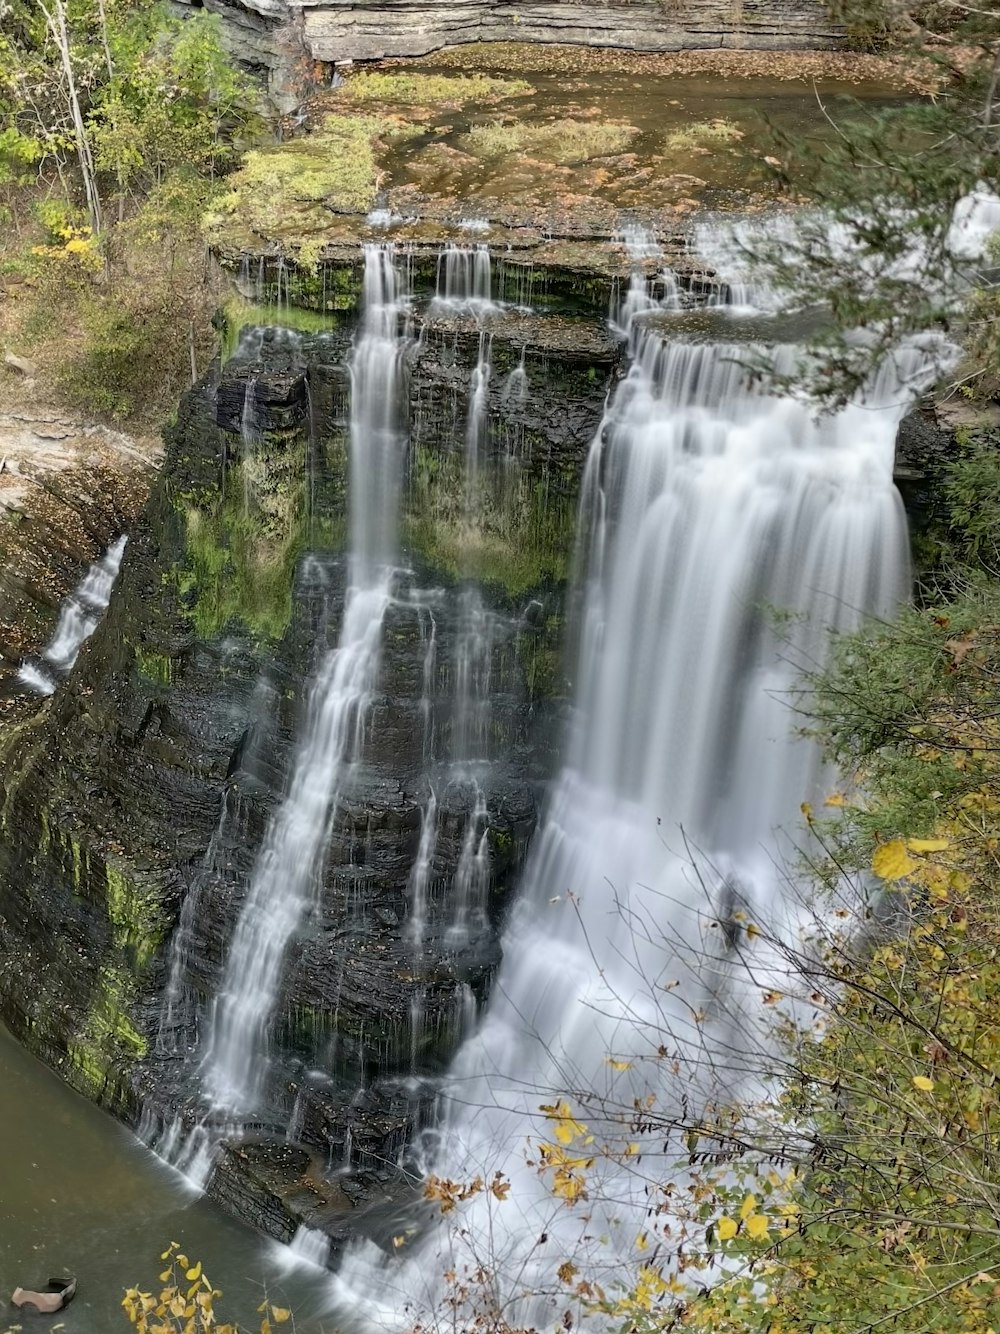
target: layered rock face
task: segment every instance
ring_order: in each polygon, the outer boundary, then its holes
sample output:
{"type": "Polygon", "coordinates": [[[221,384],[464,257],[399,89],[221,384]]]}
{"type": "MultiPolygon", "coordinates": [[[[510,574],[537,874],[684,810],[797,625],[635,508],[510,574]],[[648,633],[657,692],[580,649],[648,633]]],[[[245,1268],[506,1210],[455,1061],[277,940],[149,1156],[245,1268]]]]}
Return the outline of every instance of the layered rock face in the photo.
{"type": "MultiPolygon", "coordinates": [[[[567,43],[653,52],[714,48],[754,50],[832,49],[844,45],[843,29],[831,20],[827,0],[683,0],[679,3],[645,0],[590,5],[564,0],[524,5],[503,0],[470,0],[456,4],[446,0],[397,0],[392,5],[360,0],[340,4],[322,0],[205,0],[205,7],[222,18],[231,52],[245,64],[267,70],[273,94],[281,101],[294,100],[292,66],[304,57],[324,63],[423,55],[446,46],[474,42],[522,42],[567,43]]],[[[188,8],[193,0],[173,0],[178,9],[188,8]]]]}
{"type": "MultiPolygon", "coordinates": [[[[0,849],[0,1017],[72,1084],[154,1137],[185,1136],[206,1111],[198,1074],[221,977],[267,825],[288,787],[318,658],[336,644],[345,600],[351,338],[360,265],[327,276],[341,309],[323,334],[246,327],[227,360],[181,402],[162,473],[128,547],[114,602],[67,684],[5,741],[0,849]]],[[[213,1180],[213,1191],[246,1219],[287,1241],[301,1220],[336,1231],[342,1214],[381,1189],[431,1094],[431,1081],[473,1020],[496,962],[496,926],[533,829],[542,785],[551,772],[566,689],[560,649],[580,473],[622,351],[576,312],[500,320],[489,334],[462,310],[427,319],[407,354],[409,449],[402,481],[401,560],[359,757],[332,817],[311,911],[288,950],[270,1036],[265,1097],[213,1180]],[[466,453],[476,383],[480,462],[472,498],[466,453]],[[423,852],[421,930],[414,936],[415,868],[423,852]],[[471,928],[456,930],[456,900],[468,896],[471,928]],[[352,1166],[349,1176],[324,1174],[332,1163],[352,1166]]]]}

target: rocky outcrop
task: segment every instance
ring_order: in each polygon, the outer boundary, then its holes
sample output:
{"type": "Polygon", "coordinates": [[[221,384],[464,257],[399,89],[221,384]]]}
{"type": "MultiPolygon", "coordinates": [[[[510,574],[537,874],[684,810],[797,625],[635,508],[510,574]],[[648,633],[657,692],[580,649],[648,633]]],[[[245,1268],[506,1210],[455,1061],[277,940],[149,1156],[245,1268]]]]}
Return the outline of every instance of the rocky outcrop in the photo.
{"type": "MultiPolygon", "coordinates": [[[[244,65],[266,71],[276,100],[287,106],[294,104],[303,59],[328,63],[423,55],[451,45],[479,42],[512,42],[565,43],[651,52],[720,48],[747,50],[833,49],[844,45],[843,28],[831,21],[827,0],[637,0],[608,0],[600,5],[567,0],[522,4],[509,0],[395,0],[390,5],[373,0],[295,0],[204,0],[204,7],[221,16],[229,49],[244,65]]],[[[196,0],[174,0],[175,7],[182,11],[196,0]]]]}
{"type": "MultiPolygon", "coordinates": [[[[169,432],[166,464],[128,547],[112,606],[66,684],[5,740],[0,771],[0,1015],[18,1037],[88,1096],[152,1134],[199,1115],[197,1077],[206,1021],[265,828],[286,786],[317,654],[336,643],[345,596],[350,324],[319,334],[244,334],[231,360],[185,397],[169,432]],[[165,1012],[162,998],[171,976],[178,982],[176,1003],[165,1012]]],[[[331,826],[316,909],[290,949],[274,1029],[270,1078],[260,1115],[228,1152],[212,1190],[240,1216],[286,1240],[301,1220],[339,1236],[360,1204],[394,1189],[389,1169],[434,1095],[430,1084],[473,1019],[498,957],[497,924],[534,826],[542,786],[551,772],[566,688],[560,657],[563,605],[582,465],[621,360],[618,347],[573,319],[521,319],[492,337],[490,400],[505,422],[483,442],[483,542],[470,549],[461,443],[481,331],[467,319],[432,320],[410,357],[411,447],[402,514],[403,569],[384,631],[383,664],[365,732],[364,755],[331,826]],[[472,597],[480,626],[475,725],[488,762],[472,777],[452,762],[468,723],[456,701],[472,597]],[[431,789],[436,793],[437,838],[426,881],[426,929],[418,949],[410,929],[410,878],[431,789]],[[451,895],[472,834],[484,879],[484,916],[456,942],[451,895]],[[352,1175],[327,1179],[327,1166],[351,1163],[352,1175]]]]}
{"type": "Polygon", "coordinates": [[[421,55],[448,45],[479,41],[514,41],[568,43],[643,51],[667,51],[717,47],[740,49],[797,49],[835,45],[840,39],[838,27],[830,21],[828,6],[820,0],[685,0],[681,3],[628,3],[582,4],[567,0],[523,5],[495,0],[454,4],[443,0],[398,0],[390,6],[363,1],[338,5],[324,1],[302,7],[303,39],[313,58],[329,61],[421,55]]]}

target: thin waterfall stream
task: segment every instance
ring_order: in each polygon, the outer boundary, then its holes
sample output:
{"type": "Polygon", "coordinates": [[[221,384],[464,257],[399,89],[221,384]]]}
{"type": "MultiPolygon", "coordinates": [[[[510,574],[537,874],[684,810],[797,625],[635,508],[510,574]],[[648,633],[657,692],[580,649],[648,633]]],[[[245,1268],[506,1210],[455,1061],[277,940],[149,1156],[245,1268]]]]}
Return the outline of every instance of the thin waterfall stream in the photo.
{"type": "Polygon", "coordinates": [[[287,794],[268,830],[236,929],[215,1010],[204,1068],[205,1088],[216,1106],[224,1112],[245,1113],[257,1108],[267,1070],[266,1032],[276,1004],[285,950],[309,908],[332,814],[363,738],[369,697],[377,679],[384,617],[392,595],[398,499],[406,443],[398,409],[403,391],[406,301],[389,247],[373,245],[366,248],[362,323],[352,365],[350,569],[346,606],[338,646],[326,655],[310,691],[301,743],[287,794]]]}
{"type": "Polygon", "coordinates": [[[49,695],[56,690],[58,680],[67,675],[74,665],[84,643],[93,634],[109,604],[112,591],[120,570],[128,537],[122,534],[109,548],[100,560],[93,563],[79,585],[63,602],[52,638],[44,650],[40,665],[26,660],[19,670],[19,680],[38,694],[49,695]]]}

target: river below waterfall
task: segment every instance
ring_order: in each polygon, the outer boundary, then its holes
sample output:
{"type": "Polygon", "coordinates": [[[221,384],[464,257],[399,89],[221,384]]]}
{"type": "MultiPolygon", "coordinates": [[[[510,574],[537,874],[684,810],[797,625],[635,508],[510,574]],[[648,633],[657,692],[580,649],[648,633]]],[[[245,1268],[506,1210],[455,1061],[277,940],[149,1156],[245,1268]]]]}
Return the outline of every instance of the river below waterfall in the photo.
{"type": "Polygon", "coordinates": [[[327,1277],[299,1266],[289,1273],[281,1261],[288,1251],[263,1241],[192,1190],[124,1128],[76,1093],[17,1044],[4,1029],[0,1028],[0,1124],[3,1128],[3,1161],[0,1194],[0,1299],[5,1303],[16,1286],[39,1287],[51,1276],[73,1273],[79,1280],[78,1296],[65,1313],[33,1320],[32,1327],[44,1331],[58,1326],[68,1334],[106,1334],[128,1325],[119,1304],[126,1285],[137,1284],[146,1291],[155,1287],[161,1253],[171,1241],[178,1241],[192,1260],[198,1257],[215,1285],[223,1291],[219,1314],[251,1324],[265,1287],[270,1300],[295,1307],[297,1331],[316,1334],[333,1327],[320,1317],[327,1277]]]}

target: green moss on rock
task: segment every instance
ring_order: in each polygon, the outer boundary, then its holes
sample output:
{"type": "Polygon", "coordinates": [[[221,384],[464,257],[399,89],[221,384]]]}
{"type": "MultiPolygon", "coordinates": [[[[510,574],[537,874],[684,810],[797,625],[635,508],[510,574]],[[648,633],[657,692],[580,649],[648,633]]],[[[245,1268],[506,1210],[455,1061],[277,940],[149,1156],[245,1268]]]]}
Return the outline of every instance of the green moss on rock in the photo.
{"type": "Polygon", "coordinates": [[[380,102],[408,106],[447,106],[459,109],[474,103],[482,104],[518,96],[530,95],[534,90],[525,80],[486,76],[479,73],[464,75],[423,74],[399,71],[363,71],[353,76],[339,94],[343,100],[358,103],[380,102]]]}
{"type": "Polygon", "coordinates": [[[149,1043],[136,1027],[126,1008],[134,990],[134,981],[125,971],[112,966],[101,968],[99,983],[92,997],[90,1009],[83,1027],[67,1044],[70,1062],[69,1081],[92,1100],[107,1104],[124,1101],[124,1070],[130,1064],[146,1057],[149,1043]]]}
{"type": "Polygon", "coordinates": [[[265,437],[257,451],[229,466],[224,495],[213,504],[198,505],[182,501],[185,524],[186,561],[177,573],[179,591],[201,638],[210,639],[219,634],[232,619],[240,622],[261,641],[279,640],[291,622],[293,572],[304,538],[305,444],[300,438],[280,439],[265,437]]]}
{"type": "Polygon", "coordinates": [[[135,962],[135,970],[139,973],[145,971],[162,941],[166,930],[166,922],[155,894],[139,886],[135,880],[108,862],[105,869],[107,910],[115,945],[131,952],[135,962]]]}
{"type": "Polygon", "coordinates": [[[366,213],[374,203],[379,171],[378,156],[386,140],[417,134],[421,128],[387,115],[347,115],[326,115],[319,129],[310,135],[269,148],[249,151],[240,170],[229,179],[231,188],[203,219],[203,230],[210,244],[229,250],[260,249],[261,240],[285,251],[305,249],[309,267],[319,256],[318,242],[335,213],[366,213]]]}
{"type": "Polygon", "coordinates": [[[500,587],[507,598],[515,598],[548,582],[561,582],[566,578],[573,545],[575,504],[568,496],[548,492],[544,481],[515,467],[488,471],[478,484],[476,496],[469,497],[463,456],[417,447],[411,465],[410,503],[405,523],[406,540],[432,565],[455,579],[470,578],[500,587]]]}
{"type": "Polygon", "coordinates": [[[470,150],[477,156],[492,157],[526,154],[541,161],[567,165],[585,162],[597,158],[624,153],[639,132],[636,127],[621,122],[605,121],[589,121],[567,118],[548,123],[532,125],[521,122],[503,123],[499,121],[472,127],[467,137],[470,150]]]}

